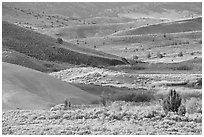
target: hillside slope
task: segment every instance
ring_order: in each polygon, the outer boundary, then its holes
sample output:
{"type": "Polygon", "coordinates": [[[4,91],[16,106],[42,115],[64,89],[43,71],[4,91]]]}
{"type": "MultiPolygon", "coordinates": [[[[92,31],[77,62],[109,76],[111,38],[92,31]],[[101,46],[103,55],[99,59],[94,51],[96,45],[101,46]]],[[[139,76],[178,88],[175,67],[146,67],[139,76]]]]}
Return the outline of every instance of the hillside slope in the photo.
{"type": "Polygon", "coordinates": [[[64,27],[58,28],[54,28],[39,30],[39,32],[40,32],[47,35],[55,37],[59,37],[59,36],[66,40],[73,39],[95,37],[100,37],[110,35],[118,31],[126,30],[127,29],[134,28],[148,24],[153,24],[162,22],[162,20],[160,19],[137,19],[139,20],[134,20],[129,22],[117,23],[106,23],[100,24],[100,23],[85,25],[76,25],[64,27]]]}
{"type": "Polygon", "coordinates": [[[3,21],[2,26],[2,42],[3,48],[11,49],[18,52],[22,53],[28,56],[33,57],[37,59],[42,60],[58,62],[63,62],[67,63],[80,65],[81,64],[99,66],[104,66],[121,64],[125,64],[120,57],[92,49],[89,49],[75,45],[70,43],[64,42],[61,44],[57,43],[57,40],[48,36],[20,27],[3,21]]]}
{"type": "Polygon", "coordinates": [[[8,49],[3,48],[2,51],[2,62],[6,62],[8,63],[20,65],[25,67],[29,68],[43,72],[50,72],[57,71],[68,68],[71,66],[75,66],[74,65],[65,63],[60,63],[52,62],[48,61],[40,60],[37,59],[15,51],[8,49]]]}
{"type": "Polygon", "coordinates": [[[163,23],[152,25],[140,27],[127,30],[114,33],[113,35],[117,36],[128,35],[137,35],[148,34],[165,33],[173,33],[180,32],[195,31],[202,30],[202,17],[198,17],[198,18],[183,20],[172,22],[163,23]]]}
{"type": "Polygon", "coordinates": [[[16,108],[25,109],[42,109],[49,108],[53,105],[61,103],[63,103],[66,97],[67,98],[71,101],[72,104],[87,104],[92,103],[90,102],[100,99],[96,96],[90,94],[85,91],[82,90],[71,85],[63,82],[45,74],[37,71],[22,67],[17,65],[6,63],[3,62],[2,67],[3,65],[2,71],[3,69],[2,78],[2,99],[3,109],[18,109],[16,108]]]}

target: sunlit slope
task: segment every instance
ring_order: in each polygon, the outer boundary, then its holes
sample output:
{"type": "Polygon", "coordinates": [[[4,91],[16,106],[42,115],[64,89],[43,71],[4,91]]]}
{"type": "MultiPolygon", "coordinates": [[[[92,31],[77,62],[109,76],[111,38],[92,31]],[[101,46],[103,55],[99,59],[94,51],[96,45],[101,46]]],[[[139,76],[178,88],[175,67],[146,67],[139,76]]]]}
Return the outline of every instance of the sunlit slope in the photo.
{"type": "Polygon", "coordinates": [[[51,107],[51,106],[56,104],[63,103],[66,97],[70,100],[72,104],[88,104],[95,100],[99,99],[98,98],[97,96],[90,94],[71,85],[63,82],[48,75],[34,70],[22,67],[17,65],[6,63],[3,62],[2,67],[3,72],[2,75],[2,99],[3,109],[43,109],[51,107]]]}
{"type": "Polygon", "coordinates": [[[152,25],[140,27],[127,30],[118,32],[112,35],[118,36],[127,35],[136,35],[149,34],[166,33],[186,32],[191,31],[195,31],[202,30],[202,17],[198,17],[198,18],[183,20],[172,22],[163,23],[152,25]]]}

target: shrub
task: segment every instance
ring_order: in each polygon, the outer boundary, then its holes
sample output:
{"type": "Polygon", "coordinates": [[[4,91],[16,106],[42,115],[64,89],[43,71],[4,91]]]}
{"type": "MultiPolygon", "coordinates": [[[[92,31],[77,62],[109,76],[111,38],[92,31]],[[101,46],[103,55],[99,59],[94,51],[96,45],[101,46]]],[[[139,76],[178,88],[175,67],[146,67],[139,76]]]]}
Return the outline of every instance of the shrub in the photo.
{"type": "Polygon", "coordinates": [[[70,110],[71,106],[71,102],[69,101],[68,101],[67,97],[64,102],[64,110],[67,110],[69,108],[70,110]]]}
{"type": "Polygon", "coordinates": [[[183,55],[182,51],[180,51],[178,55],[178,57],[182,57],[183,55]]]}
{"type": "Polygon", "coordinates": [[[100,101],[103,106],[106,106],[107,102],[107,97],[104,96],[104,91],[101,96],[100,94],[101,100],[100,101]]]}
{"type": "Polygon", "coordinates": [[[63,42],[62,38],[57,38],[57,43],[62,44],[63,42]]]}
{"type": "Polygon", "coordinates": [[[202,44],[202,40],[199,40],[199,44],[202,44]]]}
{"type": "Polygon", "coordinates": [[[162,35],[165,37],[163,38],[166,38],[166,34],[162,35]]]}
{"type": "Polygon", "coordinates": [[[137,54],[136,56],[135,54],[133,57],[133,60],[137,60],[138,58],[137,54]]]}
{"type": "Polygon", "coordinates": [[[184,105],[181,105],[178,110],[178,114],[184,116],[186,113],[186,109],[184,105]]]}
{"type": "Polygon", "coordinates": [[[162,104],[163,110],[164,110],[166,114],[170,111],[174,112],[178,112],[178,110],[181,104],[181,98],[179,94],[177,93],[176,93],[175,89],[171,89],[167,95],[165,99],[164,98],[162,104]]]}
{"type": "Polygon", "coordinates": [[[187,81],[187,85],[185,86],[190,87],[198,89],[201,89],[202,87],[202,78],[197,78],[196,80],[192,81],[187,81]]]}
{"type": "Polygon", "coordinates": [[[147,54],[147,58],[151,58],[151,55],[149,51],[147,54]]]}
{"type": "Polygon", "coordinates": [[[157,57],[159,58],[163,58],[163,55],[159,52],[157,52],[157,57]]]}

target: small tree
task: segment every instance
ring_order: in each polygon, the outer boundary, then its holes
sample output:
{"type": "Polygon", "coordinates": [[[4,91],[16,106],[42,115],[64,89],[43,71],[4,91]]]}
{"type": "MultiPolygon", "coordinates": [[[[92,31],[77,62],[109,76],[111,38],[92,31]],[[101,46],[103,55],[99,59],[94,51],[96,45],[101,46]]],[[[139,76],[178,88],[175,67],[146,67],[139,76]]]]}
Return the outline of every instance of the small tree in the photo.
{"type": "Polygon", "coordinates": [[[163,110],[164,110],[166,114],[170,111],[174,112],[178,112],[179,108],[181,104],[181,98],[179,94],[174,90],[176,89],[171,89],[164,100],[163,99],[162,104],[163,110]]]}
{"type": "Polygon", "coordinates": [[[63,42],[62,38],[57,38],[57,43],[62,44],[63,42]]]}

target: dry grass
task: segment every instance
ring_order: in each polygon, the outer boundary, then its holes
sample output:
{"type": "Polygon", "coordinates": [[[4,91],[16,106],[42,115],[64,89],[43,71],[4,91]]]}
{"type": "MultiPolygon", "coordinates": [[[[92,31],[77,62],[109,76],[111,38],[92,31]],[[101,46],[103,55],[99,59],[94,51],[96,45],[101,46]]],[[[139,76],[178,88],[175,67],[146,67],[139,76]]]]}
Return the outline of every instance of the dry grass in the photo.
{"type": "Polygon", "coordinates": [[[164,114],[162,109],[160,105],[152,103],[151,105],[147,105],[143,104],[139,105],[135,105],[134,103],[128,103],[119,101],[121,102],[114,102],[109,105],[105,107],[96,105],[91,107],[87,106],[74,106],[69,110],[63,110],[63,105],[56,106],[49,111],[41,110],[29,111],[25,110],[11,111],[3,112],[2,133],[5,134],[19,135],[38,134],[46,135],[44,134],[55,135],[69,135],[73,134],[82,135],[90,134],[97,135],[105,135],[103,134],[111,135],[115,134],[126,135],[144,135],[151,134],[155,135],[158,134],[162,135],[169,134],[188,134],[192,135],[195,134],[200,135],[202,132],[202,116],[200,113],[190,114],[184,116],[180,116],[173,113],[169,113],[166,117],[164,114]]]}
{"type": "Polygon", "coordinates": [[[186,101],[186,107],[187,113],[191,114],[198,113],[202,113],[202,100],[194,97],[190,98],[192,99],[186,101]]]}

